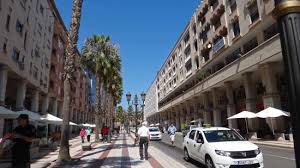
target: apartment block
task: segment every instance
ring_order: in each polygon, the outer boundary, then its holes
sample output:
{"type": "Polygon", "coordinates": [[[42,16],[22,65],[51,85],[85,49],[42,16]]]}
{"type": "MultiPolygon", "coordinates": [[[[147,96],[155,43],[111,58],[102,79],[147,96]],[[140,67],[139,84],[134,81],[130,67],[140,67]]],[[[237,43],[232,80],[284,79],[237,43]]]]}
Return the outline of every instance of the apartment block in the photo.
{"type": "MultiPolygon", "coordinates": [[[[158,112],[147,118],[150,122],[173,123],[180,129],[182,124],[187,124],[194,120],[199,120],[203,123],[210,124],[216,126],[225,126],[239,129],[243,132],[247,131],[244,129],[245,121],[235,120],[228,120],[226,118],[244,110],[257,112],[269,106],[287,110],[287,86],[285,74],[283,66],[281,46],[277,28],[277,24],[272,15],[274,8],[274,1],[246,0],[242,1],[234,0],[203,0],[194,13],[158,73],[156,77],[157,84],[158,112]]],[[[253,137],[264,137],[267,133],[262,128],[272,127],[270,119],[250,119],[249,124],[253,137]]],[[[274,120],[275,129],[279,136],[288,129],[288,119],[284,118],[278,118],[274,120]]]]}

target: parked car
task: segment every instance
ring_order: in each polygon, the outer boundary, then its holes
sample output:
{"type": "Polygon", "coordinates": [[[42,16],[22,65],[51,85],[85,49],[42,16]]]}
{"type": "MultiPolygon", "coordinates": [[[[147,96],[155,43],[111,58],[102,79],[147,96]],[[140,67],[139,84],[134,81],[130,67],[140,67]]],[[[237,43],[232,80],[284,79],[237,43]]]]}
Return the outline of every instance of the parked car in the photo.
{"type": "Polygon", "coordinates": [[[157,127],[149,127],[150,136],[150,140],[161,140],[162,138],[162,134],[159,128],[157,127]]]}
{"type": "Polygon", "coordinates": [[[258,146],[250,142],[245,140],[239,133],[234,130],[227,128],[219,127],[215,127],[207,128],[197,127],[199,128],[194,128],[185,136],[183,144],[184,152],[184,158],[188,161],[192,159],[196,160],[203,164],[205,164],[207,168],[226,168],[241,167],[262,168],[264,167],[263,160],[263,155],[261,151],[258,146]]]}

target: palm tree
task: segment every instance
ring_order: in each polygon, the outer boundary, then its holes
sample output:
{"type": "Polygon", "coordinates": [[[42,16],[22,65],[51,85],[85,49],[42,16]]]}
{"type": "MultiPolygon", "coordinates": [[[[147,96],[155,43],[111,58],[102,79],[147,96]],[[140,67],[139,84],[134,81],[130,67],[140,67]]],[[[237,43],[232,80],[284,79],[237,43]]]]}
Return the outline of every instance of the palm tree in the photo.
{"type": "Polygon", "coordinates": [[[111,74],[110,73],[112,65],[110,60],[111,56],[109,56],[113,53],[112,49],[112,45],[110,43],[110,37],[102,35],[98,36],[97,34],[92,37],[87,39],[83,47],[82,52],[83,56],[81,59],[81,64],[88,70],[89,74],[96,77],[96,94],[95,117],[96,125],[95,134],[96,134],[95,138],[96,142],[100,140],[99,135],[100,126],[102,125],[102,121],[101,117],[105,114],[107,97],[105,93],[108,80],[111,74]]]}
{"type": "Polygon", "coordinates": [[[76,69],[75,66],[75,60],[77,49],[78,35],[79,33],[81,14],[83,0],[73,0],[72,15],[71,23],[69,32],[68,37],[68,41],[66,51],[66,55],[64,67],[64,91],[63,114],[63,120],[61,140],[60,148],[58,157],[58,161],[68,161],[71,159],[69,151],[69,126],[70,116],[71,94],[71,84],[74,77],[74,73],[76,69]]]}

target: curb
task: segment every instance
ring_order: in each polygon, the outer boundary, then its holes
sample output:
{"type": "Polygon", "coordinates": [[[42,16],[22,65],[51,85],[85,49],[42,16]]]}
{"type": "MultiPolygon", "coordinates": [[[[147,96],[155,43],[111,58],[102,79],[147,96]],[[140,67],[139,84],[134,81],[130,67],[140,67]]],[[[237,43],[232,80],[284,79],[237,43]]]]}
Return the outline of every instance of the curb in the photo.
{"type": "Polygon", "coordinates": [[[257,145],[261,145],[265,146],[274,147],[288,149],[294,149],[294,146],[282,145],[275,144],[265,143],[255,142],[251,141],[249,142],[253,143],[257,145]]]}

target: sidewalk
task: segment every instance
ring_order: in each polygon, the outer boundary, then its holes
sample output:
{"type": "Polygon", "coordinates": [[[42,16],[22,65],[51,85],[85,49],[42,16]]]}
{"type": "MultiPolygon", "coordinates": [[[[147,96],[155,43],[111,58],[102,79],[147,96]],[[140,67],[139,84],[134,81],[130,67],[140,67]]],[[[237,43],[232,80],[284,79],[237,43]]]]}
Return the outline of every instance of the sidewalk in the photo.
{"type": "Polygon", "coordinates": [[[289,141],[280,141],[264,140],[251,140],[253,139],[249,140],[253,143],[257,144],[258,145],[273,146],[271,147],[287,148],[294,149],[294,143],[289,141]]]}
{"type": "MultiPolygon", "coordinates": [[[[45,155],[43,155],[41,152],[40,156],[44,156],[32,160],[31,167],[34,168],[42,168],[50,166],[51,163],[57,160],[57,158],[59,151],[59,146],[56,150],[52,151],[44,151],[49,153],[45,155]]],[[[77,155],[76,154],[80,151],[81,151],[81,139],[79,136],[69,141],[70,147],[70,154],[72,157],[77,155]]],[[[91,137],[91,142],[94,142],[94,136],[91,137]]]]}
{"type": "Polygon", "coordinates": [[[149,160],[140,160],[139,151],[138,145],[134,146],[133,134],[128,134],[122,133],[117,136],[113,137],[111,143],[93,143],[92,150],[88,151],[82,151],[79,137],[70,144],[78,144],[71,146],[70,151],[73,161],[68,163],[68,165],[58,165],[54,162],[57,158],[58,150],[50,153],[46,156],[42,158],[37,160],[32,164],[32,168],[39,168],[43,167],[56,168],[82,168],[86,167],[99,168],[97,167],[112,168],[118,167],[125,168],[161,168],[165,167],[180,168],[184,168],[185,166],[182,161],[174,159],[159,149],[158,149],[150,144],[148,150],[149,156],[149,160]]]}

